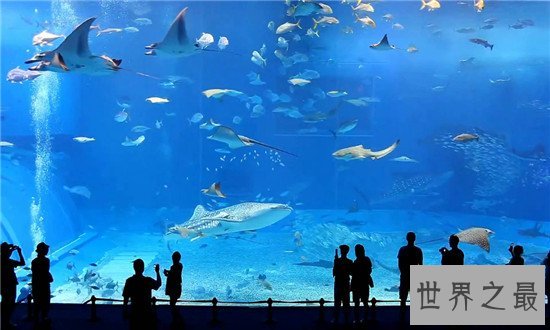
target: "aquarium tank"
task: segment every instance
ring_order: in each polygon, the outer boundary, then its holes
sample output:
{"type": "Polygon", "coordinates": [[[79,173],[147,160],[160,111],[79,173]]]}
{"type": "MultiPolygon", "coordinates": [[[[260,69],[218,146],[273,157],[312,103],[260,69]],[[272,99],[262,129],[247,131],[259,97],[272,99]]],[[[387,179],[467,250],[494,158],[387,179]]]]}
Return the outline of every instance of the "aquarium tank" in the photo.
{"type": "MultiPolygon", "coordinates": [[[[550,248],[550,3],[545,1],[230,1],[51,1],[1,1],[1,106],[1,240],[20,245],[29,265],[39,241],[50,245],[53,302],[80,303],[93,296],[120,299],[125,279],[133,274],[132,261],[139,257],[146,263],[145,275],[153,276],[155,263],[168,270],[174,250],[181,253],[183,266],[183,299],[213,299],[230,302],[333,299],[333,252],[340,244],[350,244],[352,260],[354,244],[362,244],[373,263],[373,298],[397,301],[399,280],[397,254],[408,232],[413,230],[424,253],[424,264],[441,264],[440,249],[452,234],[460,236],[466,264],[503,265],[510,261],[509,244],[523,244],[526,264],[539,264],[550,248]]],[[[17,270],[20,298],[31,288],[29,267],[17,270]]],[[[165,299],[164,278],[162,287],[153,295],[165,299]]]]}

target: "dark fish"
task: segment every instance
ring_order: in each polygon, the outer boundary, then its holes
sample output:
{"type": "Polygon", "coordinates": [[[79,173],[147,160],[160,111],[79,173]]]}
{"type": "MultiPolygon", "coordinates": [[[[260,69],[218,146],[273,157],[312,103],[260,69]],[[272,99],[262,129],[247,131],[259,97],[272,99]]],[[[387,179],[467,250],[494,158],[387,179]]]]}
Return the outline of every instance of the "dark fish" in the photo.
{"type": "Polygon", "coordinates": [[[305,266],[309,266],[325,268],[329,269],[333,268],[333,262],[331,261],[319,259],[321,260],[314,262],[304,262],[296,263],[295,265],[305,266]]]}
{"type": "Polygon", "coordinates": [[[456,32],[461,33],[472,33],[476,31],[476,29],[470,27],[468,28],[461,28],[456,30],[456,32]]]}
{"type": "Polygon", "coordinates": [[[92,289],[97,290],[101,289],[98,287],[99,286],[93,285],[88,286],[92,289]]]}
{"type": "Polygon", "coordinates": [[[259,280],[266,280],[266,275],[264,274],[260,274],[258,277],[259,280]]]}
{"type": "Polygon", "coordinates": [[[509,28],[517,29],[521,29],[525,28],[525,24],[524,26],[523,24],[519,22],[512,25],[509,25],[509,28]]]}
{"type": "Polygon", "coordinates": [[[199,246],[200,249],[205,248],[209,245],[206,244],[203,244],[199,246]]]}
{"type": "Polygon", "coordinates": [[[389,288],[384,288],[384,291],[389,292],[399,292],[399,286],[395,285],[389,288]]]}
{"type": "Polygon", "coordinates": [[[491,48],[489,49],[493,50],[494,45],[490,44],[486,40],[478,38],[472,38],[474,39],[470,39],[469,38],[470,42],[484,46],[486,48],[491,48]]]}
{"type": "Polygon", "coordinates": [[[550,238],[550,234],[544,233],[541,231],[542,225],[542,223],[538,222],[531,228],[521,229],[518,230],[518,234],[523,235],[521,236],[533,237],[531,238],[541,237],[550,238]]]}
{"type": "Polygon", "coordinates": [[[519,20],[517,21],[525,26],[533,26],[535,25],[533,20],[529,19],[522,19],[524,20],[519,20]]]}
{"type": "Polygon", "coordinates": [[[97,264],[95,263],[91,263],[88,265],[95,267],[97,267],[97,264]]]}
{"type": "Polygon", "coordinates": [[[31,278],[32,277],[32,273],[30,273],[26,275],[26,277],[31,278]]]}
{"type": "Polygon", "coordinates": [[[28,266],[23,267],[24,270],[30,270],[32,269],[28,266]]]}

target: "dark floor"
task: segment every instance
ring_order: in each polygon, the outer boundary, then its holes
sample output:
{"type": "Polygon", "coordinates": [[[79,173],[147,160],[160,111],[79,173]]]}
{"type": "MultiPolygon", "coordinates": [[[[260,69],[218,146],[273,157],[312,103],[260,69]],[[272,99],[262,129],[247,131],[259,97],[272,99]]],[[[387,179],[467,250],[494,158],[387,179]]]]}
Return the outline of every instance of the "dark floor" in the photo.
{"type": "MultiPolygon", "coordinates": [[[[282,329],[286,330],[297,329],[325,329],[346,328],[344,325],[337,326],[330,323],[332,316],[332,311],[330,307],[326,308],[325,319],[322,323],[319,319],[319,307],[274,307],[273,312],[273,322],[267,322],[268,316],[268,311],[266,307],[220,307],[218,314],[219,323],[212,323],[212,307],[183,306],[180,310],[184,320],[183,325],[172,326],[169,306],[157,306],[158,329],[271,329],[282,329]]],[[[99,330],[114,329],[119,330],[128,329],[128,323],[122,318],[122,309],[120,305],[98,305],[97,310],[98,320],[94,322],[90,321],[90,305],[64,304],[53,304],[51,310],[51,329],[74,329],[83,330],[94,329],[99,330]]],[[[409,324],[408,311],[402,320],[398,306],[378,306],[363,328],[374,329],[385,329],[408,328],[409,324]]],[[[33,329],[33,323],[25,319],[27,312],[26,305],[18,305],[13,320],[17,325],[17,329],[33,329]]],[[[432,329],[453,329],[458,327],[432,326],[428,327],[414,326],[415,329],[427,328],[432,329]]],[[[549,325],[549,308],[547,304],[546,309],[546,324],[549,325]]],[[[510,326],[506,329],[525,329],[525,327],[518,326],[514,327],[510,326]]],[[[467,328],[487,329],[487,326],[471,327],[467,328]]],[[[544,328],[544,326],[533,326],[528,329],[544,328]]],[[[360,328],[360,326],[349,325],[347,328],[360,328]]]]}

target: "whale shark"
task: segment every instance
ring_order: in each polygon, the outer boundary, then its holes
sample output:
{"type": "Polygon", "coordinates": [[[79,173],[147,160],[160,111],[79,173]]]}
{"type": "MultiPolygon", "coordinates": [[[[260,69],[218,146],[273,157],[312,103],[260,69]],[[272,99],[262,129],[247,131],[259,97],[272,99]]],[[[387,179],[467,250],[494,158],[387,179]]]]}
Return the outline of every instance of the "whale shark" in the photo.
{"type": "Polygon", "coordinates": [[[144,55],[156,55],[168,57],[186,57],[195,54],[200,48],[188,37],[186,27],[185,18],[188,8],[187,6],[179,12],[162,41],[151,44],[145,47],[148,51],[144,55]]]}
{"type": "Polygon", "coordinates": [[[197,205],[191,218],[182,224],[170,227],[167,234],[178,234],[193,241],[199,238],[260,229],[271,225],[281,220],[291,213],[293,209],[289,206],[284,204],[268,203],[245,202],[227,207],[219,210],[208,211],[201,205],[197,205]]]}
{"type": "Polygon", "coordinates": [[[55,49],[51,51],[46,51],[35,55],[30,59],[25,61],[26,64],[40,62],[36,65],[29,68],[29,70],[38,71],[71,72],[78,72],[93,75],[104,75],[112,73],[120,69],[121,60],[111,58],[106,55],[93,55],[89,49],[88,38],[91,25],[96,18],[93,17],[86,20],[76,27],[62,43],[55,49]]]}

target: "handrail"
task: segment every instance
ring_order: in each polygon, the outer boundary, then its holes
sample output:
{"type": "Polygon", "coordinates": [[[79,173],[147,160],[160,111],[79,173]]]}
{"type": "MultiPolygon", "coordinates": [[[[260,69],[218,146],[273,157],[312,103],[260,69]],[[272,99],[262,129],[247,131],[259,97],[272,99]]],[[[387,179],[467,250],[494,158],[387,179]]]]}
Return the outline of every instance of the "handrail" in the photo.
{"type": "MultiPolygon", "coordinates": [[[[176,303],[212,303],[212,318],[211,323],[215,324],[219,322],[218,317],[218,304],[235,305],[245,305],[267,304],[267,316],[266,323],[274,323],[273,314],[273,304],[299,304],[312,305],[319,304],[319,322],[324,322],[325,309],[324,308],[326,303],[332,303],[335,301],[326,300],[322,298],[318,300],[300,300],[296,301],[274,300],[270,298],[261,301],[243,302],[220,301],[215,297],[210,300],[184,300],[186,299],[176,300],[176,303]]],[[[90,299],[86,300],[83,304],[87,304],[91,302],[91,314],[90,321],[98,321],[96,301],[124,302],[120,299],[102,298],[92,295],[90,299]]],[[[368,301],[374,309],[378,303],[400,302],[400,300],[378,300],[374,297],[368,301]]],[[[155,308],[158,302],[170,302],[170,300],[160,298],[152,297],[151,305],[155,308]]]]}

